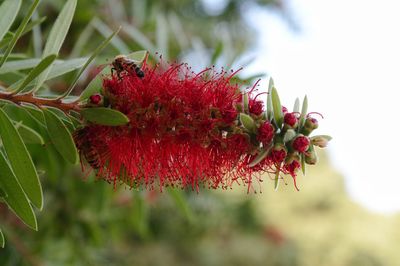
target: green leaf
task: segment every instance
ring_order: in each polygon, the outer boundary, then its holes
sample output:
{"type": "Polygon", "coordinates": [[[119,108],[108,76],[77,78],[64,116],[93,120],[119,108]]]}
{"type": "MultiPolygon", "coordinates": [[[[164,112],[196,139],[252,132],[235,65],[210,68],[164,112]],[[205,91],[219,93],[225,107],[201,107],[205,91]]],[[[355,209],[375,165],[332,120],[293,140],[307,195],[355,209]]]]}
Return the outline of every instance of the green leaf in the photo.
{"type": "Polygon", "coordinates": [[[51,69],[51,70],[46,79],[47,80],[53,79],[54,78],[65,74],[75,70],[82,67],[85,63],[87,60],[87,58],[74,58],[76,59],[72,59],[63,61],[56,60],[54,64],[51,69]]]}
{"type": "Polygon", "coordinates": [[[27,106],[23,106],[23,109],[27,111],[27,112],[39,125],[44,126],[45,126],[45,122],[44,117],[42,111],[34,107],[25,105],[27,106]]]}
{"type": "Polygon", "coordinates": [[[145,50],[142,50],[138,51],[128,54],[127,57],[128,58],[132,60],[136,63],[142,63],[145,59],[148,53],[149,52],[145,50]]]}
{"type": "Polygon", "coordinates": [[[36,8],[40,1],[41,0],[34,0],[29,9],[23,20],[16,31],[13,37],[9,43],[7,48],[0,62],[0,69],[4,63],[5,63],[7,59],[9,54],[10,54],[16,43],[22,34],[27,24],[36,8]]]}
{"type": "Polygon", "coordinates": [[[243,104],[244,112],[248,113],[249,111],[249,98],[248,93],[244,93],[243,96],[243,104]]]}
{"type": "Polygon", "coordinates": [[[6,34],[14,21],[19,11],[21,4],[21,0],[6,0],[1,4],[0,9],[0,40],[4,39],[3,38],[6,34]]]}
{"type": "Polygon", "coordinates": [[[4,248],[5,244],[5,241],[4,236],[1,229],[0,230],[0,247],[3,248],[4,248]]]}
{"type": "Polygon", "coordinates": [[[282,126],[283,121],[283,117],[282,108],[277,90],[273,87],[271,91],[271,97],[273,109],[274,117],[276,123],[279,128],[282,126]]]}
{"type": "Polygon", "coordinates": [[[32,30],[34,27],[39,25],[43,23],[46,19],[46,17],[41,17],[41,18],[33,20],[29,23],[26,26],[21,36],[24,35],[32,30]]]}
{"type": "Polygon", "coordinates": [[[240,113],[240,120],[242,124],[245,128],[246,129],[250,132],[254,133],[256,130],[256,126],[254,121],[252,117],[246,114],[242,113],[240,113]]]}
{"type": "Polygon", "coordinates": [[[274,189],[277,190],[279,186],[280,176],[280,171],[281,170],[277,169],[275,174],[274,185],[274,189]]]}
{"type": "Polygon", "coordinates": [[[20,60],[10,61],[6,62],[0,70],[0,74],[12,72],[27,69],[29,69],[34,67],[38,64],[39,64],[41,60],[39,59],[22,59],[24,60],[20,60]]]}
{"type": "Polygon", "coordinates": [[[40,134],[38,132],[31,128],[21,123],[17,123],[16,126],[17,129],[20,135],[24,142],[25,143],[35,144],[39,144],[44,145],[44,140],[40,134]]]}
{"type": "Polygon", "coordinates": [[[291,141],[296,135],[297,134],[295,130],[291,129],[288,129],[285,134],[283,140],[285,143],[291,141]]]}
{"type": "MultiPolygon", "coordinates": [[[[95,29],[106,38],[112,34],[113,32],[106,24],[99,19],[98,18],[94,18],[92,21],[92,24],[95,29]]],[[[119,52],[123,54],[127,54],[129,51],[129,49],[125,43],[117,36],[111,40],[111,43],[119,52]]]]}
{"type": "Polygon", "coordinates": [[[89,65],[95,58],[110,42],[115,35],[119,32],[121,28],[120,27],[109,36],[95,49],[91,55],[87,60],[84,65],[77,74],[73,81],[68,90],[67,90],[61,95],[57,98],[59,99],[63,98],[69,95],[75,86],[83,72],[84,72],[89,65]]]}
{"type": "Polygon", "coordinates": [[[249,167],[253,167],[257,165],[259,163],[264,160],[264,158],[269,154],[269,150],[270,151],[272,146],[271,146],[267,149],[263,149],[256,157],[253,161],[249,163],[249,167]]]}
{"type": "Polygon", "coordinates": [[[215,48],[213,53],[211,57],[211,65],[215,64],[218,59],[222,53],[223,51],[223,45],[224,45],[222,41],[219,41],[217,44],[216,48],[215,48]]]}
{"type": "Polygon", "coordinates": [[[126,35],[141,47],[147,50],[152,52],[156,51],[156,48],[154,44],[147,38],[148,37],[131,24],[125,23],[123,23],[123,27],[122,29],[126,35]]]}
{"type": "Polygon", "coordinates": [[[296,98],[293,109],[293,112],[298,113],[300,109],[300,102],[299,98],[296,98]]]}
{"type": "Polygon", "coordinates": [[[163,57],[167,59],[168,59],[168,46],[169,28],[166,20],[162,12],[159,12],[156,17],[156,42],[157,48],[158,50],[163,52],[163,57]]]}
{"type": "Polygon", "coordinates": [[[43,109],[43,113],[45,118],[49,136],[56,149],[64,158],[64,159],[73,164],[76,164],[78,160],[78,155],[76,147],[74,143],[73,138],[69,131],[60,118],[51,111],[47,109],[43,109]]]}
{"type": "Polygon", "coordinates": [[[299,125],[299,131],[304,125],[307,113],[308,107],[308,100],[307,96],[305,96],[303,101],[301,115],[300,114],[299,125]]]}
{"type": "Polygon", "coordinates": [[[1,108],[0,111],[0,133],[3,143],[3,145],[9,160],[14,173],[29,199],[37,208],[42,209],[43,205],[43,197],[42,190],[38,175],[29,153],[20,135],[8,116],[1,108]]]}
{"type": "Polygon", "coordinates": [[[193,213],[190,208],[181,190],[179,190],[175,188],[167,188],[168,193],[171,197],[175,203],[177,207],[183,215],[189,222],[193,222],[193,217],[194,219],[193,213]]]}
{"type": "Polygon", "coordinates": [[[35,215],[31,206],[20,184],[15,176],[2,152],[0,152],[0,187],[7,193],[7,197],[4,200],[15,214],[27,225],[32,229],[37,230],[37,223],[35,215]]]}
{"type": "Polygon", "coordinates": [[[92,95],[100,92],[102,88],[102,80],[101,76],[104,74],[108,73],[110,70],[108,67],[104,67],[101,72],[96,75],[87,86],[84,91],[83,91],[79,97],[79,101],[83,101],[87,99],[92,95]]]}
{"type": "Polygon", "coordinates": [[[28,85],[38,76],[54,62],[57,56],[55,54],[51,54],[53,55],[50,55],[41,60],[39,64],[29,72],[29,73],[23,81],[12,93],[18,93],[25,89],[26,86],[28,85]]]}
{"type": "Polygon", "coordinates": [[[300,157],[301,163],[301,167],[303,175],[306,175],[306,170],[305,159],[305,155],[303,154],[302,153],[300,157]]]}
{"type": "Polygon", "coordinates": [[[127,124],[129,122],[129,118],[125,115],[119,111],[108,108],[103,107],[100,107],[96,108],[87,108],[82,110],[81,113],[83,117],[87,120],[96,124],[111,126],[118,126],[127,124]]]}
{"type": "Polygon", "coordinates": [[[0,40],[0,48],[2,48],[8,44],[9,44],[9,43],[12,39],[14,35],[13,33],[9,32],[7,32],[3,39],[0,40]]]}
{"type": "MultiPolygon", "coordinates": [[[[56,20],[49,34],[43,53],[43,58],[51,54],[55,54],[58,55],[60,49],[64,41],[71,24],[74,14],[77,2],[77,0],[68,0],[61,11],[56,20]]],[[[51,70],[51,67],[48,67],[39,77],[34,90],[35,91],[39,89],[47,78],[51,70]]]]}
{"type": "Polygon", "coordinates": [[[274,85],[273,79],[271,78],[270,77],[268,89],[267,106],[267,117],[271,122],[273,115],[272,96],[272,89],[274,85]]]}
{"type": "Polygon", "coordinates": [[[81,53],[84,47],[89,41],[91,36],[94,31],[93,27],[91,23],[88,23],[79,36],[75,42],[71,52],[70,54],[70,58],[74,58],[79,56],[81,53]]]}

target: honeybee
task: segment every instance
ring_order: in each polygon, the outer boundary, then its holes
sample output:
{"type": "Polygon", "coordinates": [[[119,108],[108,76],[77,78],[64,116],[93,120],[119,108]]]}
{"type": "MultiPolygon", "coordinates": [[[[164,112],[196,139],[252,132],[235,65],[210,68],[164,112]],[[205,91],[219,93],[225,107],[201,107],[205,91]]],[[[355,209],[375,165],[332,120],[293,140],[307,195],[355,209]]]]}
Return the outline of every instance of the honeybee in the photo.
{"type": "Polygon", "coordinates": [[[141,69],[135,62],[124,55],[119,55],[114,58],[112,65],[111,72],[116,71],[118,78],[121,79],[121,73],[125,71],[125,72],[130,73],[135,73],[139,78],[143,78],[144,77],[144,73],[141,69]]]}
{"type": "Polygon", "coordinates": [[[87,141],[85,138],[86,136],[86,132],[85,128],[81,128],[81,129],[76,130],[73,135],[74,140],[77,146],[79,153],[81,157],[83,156],[86,161],[94,170],[99,170],[102,166],[100,156],[98,151],[89,143],[87,141]]]}

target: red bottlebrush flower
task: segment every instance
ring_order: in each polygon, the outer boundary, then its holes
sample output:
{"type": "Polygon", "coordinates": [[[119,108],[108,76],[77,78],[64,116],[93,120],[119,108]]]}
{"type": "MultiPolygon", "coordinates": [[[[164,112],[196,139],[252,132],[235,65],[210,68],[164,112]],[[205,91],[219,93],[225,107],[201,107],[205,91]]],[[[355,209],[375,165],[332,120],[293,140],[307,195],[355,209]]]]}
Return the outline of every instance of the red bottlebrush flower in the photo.
{"type": "Polygon", "coordinates": [[[294,181],[294,185],[297,190],[299,190],[297,186],[296,179],[296,175],[297,171],[301,168],[300,162],[296,159],[294,159],[289,163],[287,163],[283,166],[283,170],[285,173],[289,173],[292,177],[294,181]]]}
{"type": "Polygon", "coordinates": [[[275,130],[272,124],[267,120],[259,127],[258,131],[257,140],[263,143],[264,147],[265,147],[270,144],[273,139],[275,131],[275,130]]]}
{"type": "Polygon", "coordinates": [[[94,94],[90,96],[89,99],[90,103],[96,105],[100,104],[100,103],[102,100],[102,96],[99,94],[94,94]]]}
{"type": "Polygon", "coordinates": [[[262,114],[264,110],[263,109],[263,103],[264,102],[253,99],[249,99],[249,112],[257,116],[262,114]]]}
{"type": "Polygon", "coordinates": [[[309,147],[310,143],[310,141],[308,137],[302,135],[298,135],[293,141],[292,144],[293,149],[301,153],[303,153],[307,151],[309,147]]]}
{"type": "Polygon", "coordinates": [[[297,126],[298,122],[298,120],[295,113],[286,113],[284,116],[284,123],[292,128],[295,128],[297,126]]]}
{"type": "MultiPolygon", "coordinates": [[[[168,186],[190,187],[198,191],[200,185],[212,188],[220,187],[225,188],[236,182],[241,181],[250,187],[254,178],[258,178],[254,170],[248,166],[248,155],[253,148],[249,138],[235,130],[237,113],[234,107],[241,103],[239,86],[229,82],[233,74],[228,76],[222,71],[217,73],[212,69],[195,74],[185,65],[170,65],[165,69],[159,67],[151,68],[145,65],[142,69],[146,73],[142,79],[134,75],[124,75],[120,80],[116,75],[103,80],[103,93],[112,108],[124,113],[131,121],[125,126],[114,127],[89,124],[75,134],[75,141],[81,154],[96,171],[98,176],[114,183],[122,181],[132,186],[143,186],[150,188],[168,186]]],[[[266,137],[270,140],[273,136],[273,130],[266,137]]],[[[269,165],[265,165],[264,170],[268,169],[269,165]]]]}
{"type": "Polygon", "coordinates": [[[272,149],[269,155],[270,160],[275,164],[279,164],[283,162],[285,159],[287,155],[287,152],[285,146],[282,144],[276,144],[272,149]]]}

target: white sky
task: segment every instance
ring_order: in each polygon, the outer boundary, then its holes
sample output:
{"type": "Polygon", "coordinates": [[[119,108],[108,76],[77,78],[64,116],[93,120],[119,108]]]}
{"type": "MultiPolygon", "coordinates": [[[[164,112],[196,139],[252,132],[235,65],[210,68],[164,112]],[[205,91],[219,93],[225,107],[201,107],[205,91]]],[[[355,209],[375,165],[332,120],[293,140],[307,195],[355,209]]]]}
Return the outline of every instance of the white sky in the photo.
{"type": "Polygon", "coordinates": [[[290,108],[296,96],[309,95],[309,111],[317,111],[325,114],[325,120],[321,120],[317,134],[330,134],[334,138],[328,149],[334,165],[345,177],[347,188],[354,200],[373,210],[388,213],[400,210],[400,92],[400,1],[390,0],[373,1],[368,0],[288,0],[295,18],[302,29],[300,33],[293,33],[277,14],[253,8],[247,15],[249,22],[257,27],[259,39],[257,59],[249,70],[259,72],[268,72],[273,77],[283,103],[287,103],[290,108]]]}

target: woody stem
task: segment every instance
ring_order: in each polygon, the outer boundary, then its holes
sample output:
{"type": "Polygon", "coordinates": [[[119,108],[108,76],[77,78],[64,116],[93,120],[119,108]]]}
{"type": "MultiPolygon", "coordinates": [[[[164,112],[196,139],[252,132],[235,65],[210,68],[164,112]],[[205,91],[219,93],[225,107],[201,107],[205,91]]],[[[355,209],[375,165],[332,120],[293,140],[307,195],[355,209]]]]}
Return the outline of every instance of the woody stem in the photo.
{"type": "Polygon", "coordinates": [[[0,92],[0,100],[4,100],[12,102],[18,105],[25,103],[31,104],[37,106],[38,108],[49,107],[53,107],[58,109],[62,111],[67,114],[71,111],[75,111],[79,112],[81,110],[81,106],[76,102],[67,103],[62,101],[61,99],[51,99],[35,97],[33,93],[15,94],[0,92]]]}

